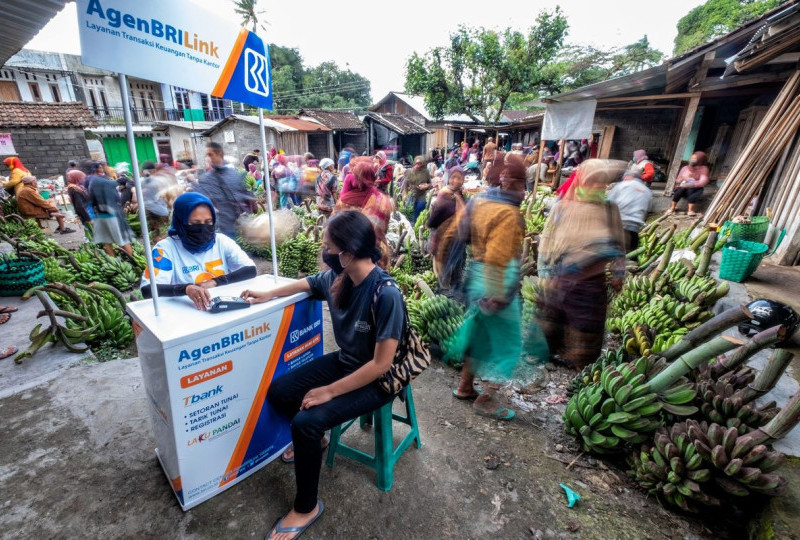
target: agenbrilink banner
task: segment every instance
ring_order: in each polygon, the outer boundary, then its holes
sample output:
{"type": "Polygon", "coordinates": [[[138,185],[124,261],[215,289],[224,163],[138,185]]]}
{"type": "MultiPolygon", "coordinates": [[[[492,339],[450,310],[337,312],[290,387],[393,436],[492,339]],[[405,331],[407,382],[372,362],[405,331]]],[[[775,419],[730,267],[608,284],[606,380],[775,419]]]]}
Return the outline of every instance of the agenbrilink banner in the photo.
{"type": "Polygon", "coordinates": [[[221,23],[216,15],[190,2],[174,0],[77,0],[82,57],[83,64],[149,80],[173,85],[267,109],[272,109],[270,70],[268,49],[257,35],[229,23],[221,23]]]}

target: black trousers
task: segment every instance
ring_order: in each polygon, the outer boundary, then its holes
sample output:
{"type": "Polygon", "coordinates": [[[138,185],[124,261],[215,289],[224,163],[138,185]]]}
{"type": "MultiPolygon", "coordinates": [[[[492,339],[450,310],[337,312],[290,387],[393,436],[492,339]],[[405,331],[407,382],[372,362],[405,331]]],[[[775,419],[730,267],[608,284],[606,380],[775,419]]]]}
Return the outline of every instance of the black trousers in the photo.
{"type": "Polygon", "coordinates": [[[304,397],[309,390],[330,384],[346,376],[351,372],[339,361],[339,351],[325,355],[283,376],[272,384],[267,397],[270,403],[282,414],[291,420],[292,439],[294,448],[297,492],[293,508],[298,512],[309,513],[316,507],[322,455],[321,441],[325,431],[342,423],[372,411],[392,401],[394,396],[385,392],[374,382],[313,408],[301,411],[300,406],[304,397]]]}

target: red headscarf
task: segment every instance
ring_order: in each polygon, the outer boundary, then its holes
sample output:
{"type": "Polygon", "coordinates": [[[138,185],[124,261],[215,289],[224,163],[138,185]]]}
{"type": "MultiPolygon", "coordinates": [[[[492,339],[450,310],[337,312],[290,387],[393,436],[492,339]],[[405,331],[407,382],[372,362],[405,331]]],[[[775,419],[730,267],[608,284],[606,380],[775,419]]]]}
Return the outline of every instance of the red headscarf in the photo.
{"type": "Polygon", "coordinates": [[[20,169],[25,172],[31,172],[27,168],[26,169],[17,156],[13,156],[4,159],[4,162],[9,169],[12,170],[16,169],[20,169]]]}
{"type": "Polygon", "coordinates": [[[379,191],[374,187],[376,179],[375,171],[368,162],[359,161],[352,169],[357,182],[355,189],[351,189],[342,193],[341,198],[342,202],[352,206],[363,207],[371,195],[379,191]]]}

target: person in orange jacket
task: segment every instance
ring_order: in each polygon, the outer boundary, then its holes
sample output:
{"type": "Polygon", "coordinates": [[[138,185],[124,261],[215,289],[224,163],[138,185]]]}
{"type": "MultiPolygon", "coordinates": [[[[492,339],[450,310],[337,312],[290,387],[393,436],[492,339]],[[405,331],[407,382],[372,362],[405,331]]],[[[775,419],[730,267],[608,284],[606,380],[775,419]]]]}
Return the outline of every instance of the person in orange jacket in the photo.
{"type": "Polygon", "coordinates": [[[652,187],[651,185],[655,177],[655,170],[654,166],[648,157],[644,149],[634,150],[633,159],[629,165],[628,169],[639,173],[639,177],[648,187],[652,187]]]}

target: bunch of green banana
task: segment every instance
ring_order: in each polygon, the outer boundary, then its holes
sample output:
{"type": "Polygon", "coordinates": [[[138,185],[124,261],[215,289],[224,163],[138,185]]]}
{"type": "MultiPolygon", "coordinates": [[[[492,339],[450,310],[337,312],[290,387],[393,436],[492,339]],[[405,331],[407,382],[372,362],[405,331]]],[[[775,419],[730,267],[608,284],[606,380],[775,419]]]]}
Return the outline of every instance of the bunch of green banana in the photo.
{"type": "Polygon", "coordinates": [[[427,321],[422,316],[421,307],[423,300],[415,298],[406,298],[405,301],[410,323],[422,340],[429,341],[429,338],[427,334],[427,321]]]}
{"type": "Polygon", "coordinates": [[[623,336],[624,350],[632,359],[640,356],[650,356],[652,353],[654,333],[648,325],[640,324],[634,324],[632,328],[626,331],[623,336]]]}
{"type": "Polygon", "coordinates": [[[669,281],[677,281],[687,276],[694,271],[694,269],[690,262],[686,262],[682,261],[675,261],[669,262],[664,273],[668,276],[669,281]]]}
{"type": "Polygon", "coordinates": [[[678,299],[702,305],[712,305],[719,299],[723,297],[729,292],[730,288],[728,282],[724,281],[718,284],[714,278],[695,275],[694,276],[674,281],[671,286],[673,293],[678,299]]]}
{"type": "Polygon", "coordinates": [[[660,234],[655,228],[650,232],[640,233],[640,246],[635,250],[628,253],[626,258],[636,260],[638,264],[637,270],[644,270],[657,259],[665,250],[666,246],[676,231],[676,225],[673,224],[660,234]]]}
{"type": "Polygon", "coordinates": [[[568,432],[578,438],[584,450],[603,454],[620,452],[624,443],[640,443],[645,441],[648,435],[663,425],[662,410],[677,416],[687,416],[697,413],[697,408],[690,405],[696,395],[694,385],[684,379],[685,375],[711,358],[738,346],[737,342],[724,337],[719,337],[700,345],[682,356],[671,364],[665,366],[654,356],[640,358],[635,361],[604,368],[597,383],[593,383],[573,395],[567,405],[564,416],[565,427],[568,432]],[[655,369],[662,369],[655,375],[655,369]]]}
{"type": "Polygon", "coordinates": [[[44,254],[50,256],[56,256],[65,254],[69,251],[58,244],[58,243],[51,239],[47,238],[40,239],[23,237],[19,239],[17,249],[20,251],[25,251],[44,254]]]}
{"type": "Polygon", "coordinates": [[[537,279],[531,276],[526,276],[522,278],[521,291],[521,295],[524,300],[529,301],[535,304],[541,292],[541,286],[537,279]]]}
{"type": "Polygon", "coordinates": [[[636,310],[630,310],[626,312],[620,317],[611,317],[607,319],[606,326],[607,330],[621,334],[627,330],[633,328],[635,324],[645,324],[659,332],[676,330],[680,325],[679,321],[675,320],[666,310],[661,297],[652,297],[650,302],[636,310]]]}
{"type": "Polygon", "coordinates": [[[464,318],[464,310],[463,306],[454,300],[442,295],[436,295],[422,301],[420,308],[420,313],[421,317],[425,322],[427,335],[432,340],[444,345],[457,330],[463,322],[464,318]]]}
{"type": "Polygon", "coordinates": [[[45,270],[45,277],[48,283],[53,283],[57,282],[66,283],[72,283],[75,279],[74,272],[61,266],[59,259],[52,257],[48,257],[41,259],[45,270]]]}
{"type": "Polygon", "coordinates": [[[615,366],[625,361],[625,353],[623,349],[611,350],[613,349],[606,349],[601,352],[600,357],[594,362],[585,367],[580,373],[573,378],[568,389],[570,395],[578,392],[585,387],[593,383],[599,382],[602,371],[608,366],[615,366]]]}
{"type": "Polygon", "coordinates": [[[720,500],[709,494],[708,483],[713,475],[689,438],[687,424],[682,422],[672,425],[669,429],[661,428],[655,433],[652,445],[643,445],[639,452],[632,452],[627,461],[631,469],[627,472],[639,485],[650,493],[657,496],[662,502],[689,512],[697,512],[704,506],[720,506],[720,500]]]}
{"type": "Polygon", "coordinates": [[[652,349],[651,349],[654,354],[659,354],[668,349],[680,341],[690,330],[686,327],[680,327],[670,332],[664,332],[657,334],[653,340],[652,349]]]}
{"type": "Polygon", "coordinates": [[[706,464],[711,470],[714,484],[730,496],[743,497],[755,493],[774,496],[783,493],[787,484],[786,478],[772,473],[781,467],[785,461],[784,454],[770,449],[768,444],[784,436],[788,430],[770,436],[765,433],[774,433],[767,428],[777,421],[785,423],[794,427],[798,421],[796,409],[795,418],[791,419],[779,413],[766,427],[741,436],[736,427],[725,428],[719,424],[686,420],[689,438],[706,464]]]}
{"type": "Polygon", "coordinates": [[[279,271],[282,276],[296,278],[302,273],[306,275],[312,274],[318,272],[318,257],[321,247],[320,242],[316,241],[312,235],[301,232],[295,236],[279,245],[277,248],[277,255],[279,263],[279,271]]]}
{"type": "Polygon", "coordinates": [[[100,267],[100,271],[103,277],[101,281],[112,285],[119,290],[124,291],[134,288],[139,281],[141,274],[137,273],[133,265],[129,262],[120,258],[114,258],[101,251],[100,259],[102,259],[102,263],[100,267]]]}
{"type": "Polygon", "coordinates": [[[655,281],[644,275],[636,275],[628,278],[620,291],[611,302],[609,306],[609,314],[612,316],[621,316],[629,311],[636,310],[647,304],[653,296],[660,292],[665,283],[660,280],[655,281]]]}

